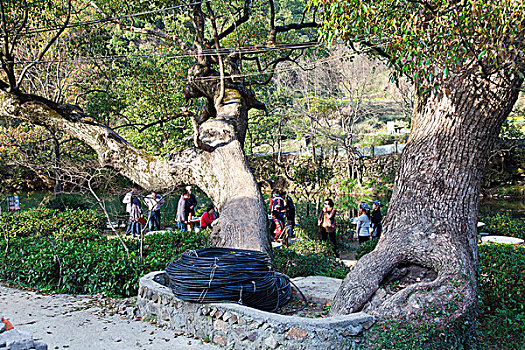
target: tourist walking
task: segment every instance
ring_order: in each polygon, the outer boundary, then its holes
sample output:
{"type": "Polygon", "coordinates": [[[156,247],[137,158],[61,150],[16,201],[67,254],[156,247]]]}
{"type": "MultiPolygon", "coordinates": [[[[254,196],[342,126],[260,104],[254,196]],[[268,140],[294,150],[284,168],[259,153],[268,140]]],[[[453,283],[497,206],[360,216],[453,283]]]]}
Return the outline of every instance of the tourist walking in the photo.
{"type": "Polygon", "coordinates": [[[190,210],[189,202],[190,194],[186,189],[182,194],[178,202],[177,208],[176,219],[178,223],[178,227],[179,231],[188,231],[188,222],[190,210]]]}
{"type": "Polygon", "coordinates": [[[335,220],[336,212],[333,201],[330,199],[326,199],[325,205],[318,218],[318,222],[319,230],[321,237],[321,241],[327,241],[328,235],[332,244],[333,250],[336,257],[340,257],[339,256],[337,248],[336,233],[336,229],[335,220]]]}
{"type": "Polygon", "coordinates": [[[359,207],[359,211],[360,215],[356,220],[357,227],[356,228],[356,233],[358,237],[359,244],[370,240],[370,209],[369,205],[365,203],[361,203],[359,207]]]}
{"type": "Polygon", "coordinates": [[[150,232],[156,230],[154,229],[161,230],[160,221],[161,223],[160,208],[165,202],[161,195],[154,191],[144,198],[144,201],[148,208],[148,228],[150,232]]]}
{"type": "Polygon", "coordinates": [[[382,205],[380,201],[376,200],[372,205],[371,219],[371,226],[370,224],[371,229],[370,231],[372,239],[379,239],[382,231],[382,216],[381,211],[380,209],[382,205]]]}
{"type": "Polygon", "coordinates": [[[142,211],[140,198],[136,195],[132,196],[129,220],[131,227],[131,232],[134,238],[140,236],[142,227],[141,228],[141,223],[144,220],[142,211]]]}

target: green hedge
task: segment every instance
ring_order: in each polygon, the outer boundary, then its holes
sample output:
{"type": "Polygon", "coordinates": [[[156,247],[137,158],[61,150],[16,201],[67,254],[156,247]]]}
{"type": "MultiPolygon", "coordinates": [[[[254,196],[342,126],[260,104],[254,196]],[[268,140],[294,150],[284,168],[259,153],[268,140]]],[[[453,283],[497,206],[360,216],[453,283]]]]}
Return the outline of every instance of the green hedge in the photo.
{"type": "Polygon", "coordinates": [[[480,304],[480,315],[478,319],[481,325],[482,334],[488,347],[492,349],[522,349],[525,341],[525,247],[501,244],[483,244],[479,246],[480,262],[480,288],[479,292],[480,304]]]}
{"type": "Polygon", "coordinates": [[[508,214],[497,214],[493,216],[483,217],[479,219],[487,225],[482,229],[482,230],[491,234],[496,235],[501,235],[524,239],[525,239],[525,224],[522,220],[512,217],[508,214]]]}
{"type": "Polygon", "coordinates": [[[0,216],[0,223],[7,231],[10,237],[21,237],[38,236],[51,237],[62,240],[69,239],[82,239],[93,240],[100,236],[99,228],[103,222],[102,218],[97,211],[93,210],[68,209],[64,211],[46,208],[37,208],[15,213],[5,213],[0,216]]]}
{"type": "Polygon", "coordinates": [[[131,252],[129,258],[118,239],[103,237],[93,241],[76,239],[64,240],[55,240],[51,238],[35,236],[25,237],[15,237],[10,239],[8,251],[4,254],[6,246],[5,240],[0,241],[0,250],[4,256],[0,261],[0,279],[21,285],[40,289],[57,291],[65,293],[80,294],[102,293],[111,296],[125,297],[136,294],[139,278],[152,271],[163,270],[168,262],[179,257],[182,252],[206,246],[207,238],[203,235],[174,231],[166,233],[146,236],[144,242],[144,260],[139,258],[139,241],[127,239],[126,243],[131,252]]]}

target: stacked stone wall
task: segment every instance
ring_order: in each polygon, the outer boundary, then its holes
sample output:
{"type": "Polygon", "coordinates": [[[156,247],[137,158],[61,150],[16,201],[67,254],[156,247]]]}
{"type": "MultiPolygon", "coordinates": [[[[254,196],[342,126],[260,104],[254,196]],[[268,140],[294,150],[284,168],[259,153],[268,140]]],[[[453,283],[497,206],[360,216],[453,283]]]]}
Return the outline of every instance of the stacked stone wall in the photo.
{"type": "Polygon", "coordinates": [[[228,303],[202,304],[186,302],[175,297],[169,288],[155,281],[162,280],[164,272],[153,272],[143,277],[140,282],[135,314],[140,317],[144,317],[157,322],[161,326],[165,326],[177,332],[207,340],[230,349],[352,349],[356,348],[365,330],[372,326],[374,318],[366,313],[357,313],[346,316],[313,319],[282,315],[262,311],[241,305],[228,303]]]}

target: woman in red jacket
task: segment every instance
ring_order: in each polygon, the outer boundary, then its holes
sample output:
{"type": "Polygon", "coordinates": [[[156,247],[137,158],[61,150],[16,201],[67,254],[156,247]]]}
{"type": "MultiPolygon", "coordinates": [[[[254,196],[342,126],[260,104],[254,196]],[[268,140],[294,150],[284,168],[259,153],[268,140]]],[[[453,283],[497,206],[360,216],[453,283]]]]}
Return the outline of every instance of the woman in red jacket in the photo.
{"type": "Polygon", "coordinates": [[[213,228],[212,227],[211,225],[215,219],[214,211],[214,207],[213,205],[209,205],[206,212],[202,215],[200,221],[200,225],[201,229],[213,228]]]}

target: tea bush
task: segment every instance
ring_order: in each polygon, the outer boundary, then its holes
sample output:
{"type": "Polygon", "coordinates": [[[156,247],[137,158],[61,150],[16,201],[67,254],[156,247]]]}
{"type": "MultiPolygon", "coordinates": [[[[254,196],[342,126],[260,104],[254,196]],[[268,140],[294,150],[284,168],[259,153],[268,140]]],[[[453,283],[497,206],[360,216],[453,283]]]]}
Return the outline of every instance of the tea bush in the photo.
{"type": "Polygon", "coordinates": [[[102,293],[111,296],[125,297],[136,294],[139,279],[147,273],[157,270],[163,270],[168,262],[179,257],[182,252],[207,246],[207,237],[201,234],[172,231],[144,237],[144,259],[139,258],[139,240],[125,239],[130,252],[130,259],[118,239],[105,237],[90,241],[77,239],[59,240],[41,236],[13,237],[6,252],[6,240],[0,241],[0,251],[5,252],[4,258],[0,260],[0,279],[15,283],[19,285],[74,294],[102,293]]]}
{"type": "Polygon", "coordinates": [[[16,213],[5,213],[0,216],[0,225],[3,226],[10,237],[25,237],[34,236],[53,237],[56,239],[73,239],[77,238],[87,240],[97,239],[100,235],[98,229],[103,221],[97,211],[93,210],[68,209],[64,211],[54,209],[42,208],[36,208],[16,213]]]}
{"type": "Polygon", "coordinates": [[[482,333],[489,348],[496,349],[522,349],[525,339],[525,247],[501,244],[483,244],[479,246],[480,262],[479,294],[480,302],[480,315],[478,319],[481,325],[482,333]]]}
{"type": "Polygon", "coordinates": [[[518,238],[525,239],[525,224],[522,220],[511,217],[509,214],[495,214],[497,215],[480,218],[479,219],[487,225],[482,230],[491,234],[508,236],[518,238]]]}
{"type": "Polygon", "coordinates": [[[285,274],[291,278],[316,275],[324,276],[343,279],[347,275],[350,270],[351,269],[332,256],[328,256],[319,252],[304,252],[300,253],[294,249],[294,246],[291,247],[284,247],[274,250],[274,262],[276,270],[285,274]]]}

